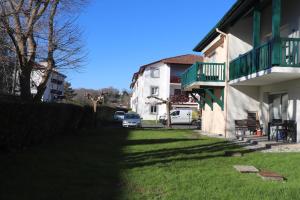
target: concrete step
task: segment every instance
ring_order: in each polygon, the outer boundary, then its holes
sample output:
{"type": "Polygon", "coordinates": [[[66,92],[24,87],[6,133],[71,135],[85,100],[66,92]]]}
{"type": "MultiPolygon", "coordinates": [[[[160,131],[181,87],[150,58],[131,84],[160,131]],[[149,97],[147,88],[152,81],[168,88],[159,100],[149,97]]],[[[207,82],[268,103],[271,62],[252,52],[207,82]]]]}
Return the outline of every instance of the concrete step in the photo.
{"type": "Polygon", "coordinates": [[[241,146],[243,146],[248,149],[255,150],[271,149],[273,145],[274,146],[282,145],[284,144],[283,142],[269,141],[267,136],[263,136],[259,137],[254,135],[248,135],[246,136],[239,136],[237,140],[238,140],[241,146]]]}

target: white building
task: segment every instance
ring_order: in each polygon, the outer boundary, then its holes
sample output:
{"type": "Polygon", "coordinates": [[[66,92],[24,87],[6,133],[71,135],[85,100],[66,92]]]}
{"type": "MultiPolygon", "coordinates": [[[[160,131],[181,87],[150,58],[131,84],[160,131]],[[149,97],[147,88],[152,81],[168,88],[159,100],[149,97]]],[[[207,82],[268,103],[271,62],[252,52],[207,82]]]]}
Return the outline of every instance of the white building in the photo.
{"type": "Polygon", "coordinates": [[[131,104],[131,109],[139,114],[145,120],[157,120],[159,116],[166,113],[166,105],[159,105],[159,101],[154,99],[149,99],[146,97],[152,96],[156,96],[163,99],[167,99],[168,98],[175,101],[176,98],[185,99],[185,101],[178,103],[179,102],[173,104],[173,108],[183,107],[186,108],[193,108],[197,109],[198,104],[193,101],[188,95],[182,92],[181,87],[181,82],[180,78],[183,72],[190,67],[193,63],[202,61],[202,57],[194,55],[183,55],[170,58],[163,59],[140,67],[139,71],[133,75],[131,86],[132,91],[131,104]]]}
{"type": "MultiPolygon", "coordinates": [[[[53,69],[48,80],[45,91],[42,98],[42,101],[47,102],[54,102],[62,98],[64,94],[64,84],[66,76],[55,69],[53,69]]],[[[37,92],[37,86],[41,83],[43,74],[45,66],[42,62],[42,64],[37,66],[32,72],[31,77],[31,92],[34,96],[37,92]]]]}

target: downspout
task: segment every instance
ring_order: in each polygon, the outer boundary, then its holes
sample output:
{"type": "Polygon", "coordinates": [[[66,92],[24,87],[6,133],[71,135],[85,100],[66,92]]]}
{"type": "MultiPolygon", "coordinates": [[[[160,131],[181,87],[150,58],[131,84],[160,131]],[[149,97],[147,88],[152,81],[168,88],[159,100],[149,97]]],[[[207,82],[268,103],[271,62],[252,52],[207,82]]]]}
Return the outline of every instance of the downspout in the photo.
{"type": "Polygon", "coordinates": [[[225,37],[226,41],[226,57],[225,80],[225,97],[224,101],[226,102],[225,105],[224,112],[225,110],[225,129],[224,127],[225,138],[227,138],[227,124],[228,112],[227,108],[228,104],[228,84],[227,80],[229,69],[229,41],[228,34],[225,33],[221,31],[217,28],[216,27],[216,32],[219,33],[225,37]]]}

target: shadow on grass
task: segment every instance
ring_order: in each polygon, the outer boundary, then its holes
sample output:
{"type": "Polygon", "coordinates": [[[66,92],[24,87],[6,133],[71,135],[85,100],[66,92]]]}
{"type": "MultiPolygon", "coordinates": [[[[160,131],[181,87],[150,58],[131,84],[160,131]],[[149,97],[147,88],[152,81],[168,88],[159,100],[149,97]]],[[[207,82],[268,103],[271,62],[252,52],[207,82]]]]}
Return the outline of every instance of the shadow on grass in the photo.
{"type": "Polygon", "coordinates": [[[124,168],[132,168],[150,166],[158,164],[165,164],[176,161],[200,160],[213,158],[220,157],[225,157],[225,151],[230,151],[231,153],[238,152],[245,154],[253,152],[254,150],[243,149],[239,146],[230,142],[226,141],[219,141],[221,142],[210,143],[178,148],[173,148],[154,150],[150,151],[133,153],[129,153],[125,154],[124,159],[124,168]]]}
{"type": "Polygon", "coordinates": [[[156,144],[160,144],[167,143],[178,142],[189,141],[193,141],[196,139],[186,139],[182,138],[178,139],[174,138],[167,138],[163,139],[148,139],[132,140],[126,140],[128,141],[124,144],[128,146],[131,145],[139,145],[156,144]]]}
{"type": "MultiPolygon", "coordinates": [[[[150,166],[158,164],[166,164],[175,161],[182,161],[206,159],[224,156],[224,151],[237,151],[241,152],[241,147],[233,144],[226,141],[210,142],[205,139],[169,138],[127,140],[131,129],[112,128],[107,129],[83,131],[77,135],[71,134],[54,138],[51,142],[28,149],[24,152],[11,154],[4,154],[0,155],[0,200],[54,200],[52,199],[74,200],[119,199],[123,182],[121,179],[121,170],[139,167],[150,166]],[[123,148],[135,145],[139,148],[143,145],[154,144],[164,144],[178,142],[178,145],[186,145],[186,142],[200,140],[202,144],[184,147],[169,148],[165,149],[165,145],[159,149],[142,152],[125,153],[123,148]]],[[[242,153],[249,153],[245,151],[242,153]]]]}
{"type": "Polygon", "coordinates": [[[21,199],[26,200],[53,200],[64,199],[81,200],[86,199],[90,200],[107,199],[119,199],[120,190],[120,162],[122,159],[122,149],[128,137],[129,131],[125,129],[105,129],[101,130],[85,131],[77,135],[62,136],[54,138],[51,142],[28,149],[24,152],[0,155],[1,164],[0,165],[0,199],[3,200],[21,199]]]}

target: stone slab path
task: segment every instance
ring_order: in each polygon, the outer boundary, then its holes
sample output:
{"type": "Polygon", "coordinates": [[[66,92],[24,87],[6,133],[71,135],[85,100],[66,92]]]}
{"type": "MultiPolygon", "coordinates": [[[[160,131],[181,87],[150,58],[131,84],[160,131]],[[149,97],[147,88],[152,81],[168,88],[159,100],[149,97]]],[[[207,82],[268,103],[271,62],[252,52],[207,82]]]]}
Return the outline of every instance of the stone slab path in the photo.
{"type": "Polygon", "coordinates": [[[258,173],[259,171],[258,169],[253,166],[243,165],[234,165],[233,167],[238,171],[242,173],[258,173]]]}
{"type": "Polygon", "coordinates": [[[270,180],[279,181],[283,181],[285,180],[284,176],[281,175],[277,173],[268,171],[262,171],[258,173],[258,177],[259,176],[264,180],[270,180]]]}

